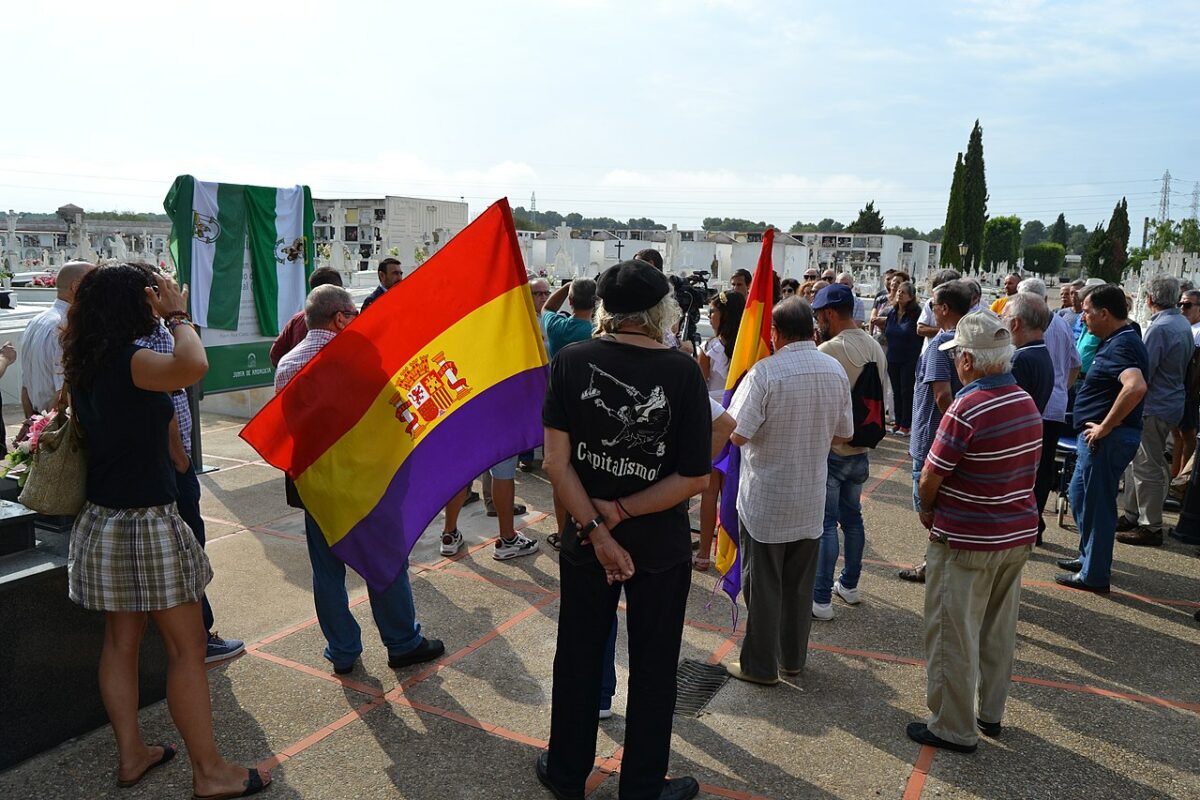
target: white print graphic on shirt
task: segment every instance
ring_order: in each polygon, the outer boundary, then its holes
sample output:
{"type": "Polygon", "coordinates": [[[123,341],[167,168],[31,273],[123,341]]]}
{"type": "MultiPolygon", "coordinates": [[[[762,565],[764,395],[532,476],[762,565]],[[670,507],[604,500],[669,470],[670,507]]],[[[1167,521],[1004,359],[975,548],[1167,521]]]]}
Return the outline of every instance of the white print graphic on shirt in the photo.
{"type": "MultiPolygon", "coordinates": [[[[671,418],[671,410],[662,386],[656,386],[646,395],[636,388],[617,379],[590,362],[591,375],[588,387],[581,395],[581,400],[591,400],[610,417],[622,425],[616,434],[599,442],[604,446],[611,447],[622,445],[628,449],[639,448],[646,453],[661,457],[667,452],[664,440],[671,418]]],[[[610,468],[604,467],[605,471],[613,472],[610,468]]]]}

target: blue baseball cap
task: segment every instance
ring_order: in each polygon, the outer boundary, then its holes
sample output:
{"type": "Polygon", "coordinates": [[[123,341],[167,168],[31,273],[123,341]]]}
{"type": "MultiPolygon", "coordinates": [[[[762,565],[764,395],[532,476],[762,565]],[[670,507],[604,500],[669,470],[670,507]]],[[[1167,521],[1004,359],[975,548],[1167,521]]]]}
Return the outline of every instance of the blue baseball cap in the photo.
{"type": "Polygon", "coordinates": [[[813,311],[825,308],[832,307],[854,306],[854,295],[851,289],[843,284],[835,283],[821,289],[817,294],[812,304],[813,311]]]}

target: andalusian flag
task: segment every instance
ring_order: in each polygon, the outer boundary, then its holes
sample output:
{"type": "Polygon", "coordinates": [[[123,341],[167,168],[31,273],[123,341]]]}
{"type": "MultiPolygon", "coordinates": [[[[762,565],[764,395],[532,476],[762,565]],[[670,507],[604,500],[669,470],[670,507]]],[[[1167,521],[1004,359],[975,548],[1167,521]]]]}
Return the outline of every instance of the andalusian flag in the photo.
{"type": "MultiPolygon", "coordinates": [[[[757,361],[771,354],[770,336],[773,292],[772,252],[774,229],[769,227],[764,234],[762,247],[739,328],[733,353],[730,357],[724,404],[727,408],[742,378],[757,361]]],[[[736,506],[740,468],[740,449],[729,443],[714,467],[724,474],[718,519],[716,568],[722,575],[721,586],[735,604],[742,585],[739,540],[739,524],[736,506]]]]}
{"type": "Polygon", "coordinates": [[[314,214],[310,190],[305,186],[277,188],[203,182],[187,175],[177,177],[163,203],[172,220],[170,250],[179,273],[179,282],[189,284],[192,317],[198,326],[229,330],[237,330],[243,285],[243,271],[248,252],[251,268],[251,287],[261,335],[276,336],[289,318],[303,307],[313,266],[312,245],[314,214]]]}
{"type": "Polygon", "coordinates": [[[383,590],[398,577],[417,538],[449,500],[483,470],[543,442],[541,407],[547,383],[547,359],[508,203],[500,199],[419,269],[383,296],[326,345],[240,433],[271,465],[285,471],[294,481],[304,503],[339,558],[354,568],[374,589],[383,590]]]}

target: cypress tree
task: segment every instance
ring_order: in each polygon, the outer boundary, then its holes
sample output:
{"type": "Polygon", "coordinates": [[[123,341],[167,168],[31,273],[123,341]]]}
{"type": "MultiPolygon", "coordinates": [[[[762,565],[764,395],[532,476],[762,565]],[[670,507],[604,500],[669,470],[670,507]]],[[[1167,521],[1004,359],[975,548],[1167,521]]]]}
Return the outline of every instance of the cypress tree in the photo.
{"type": "Polygon", "coordinates": [[[1124,196],[1114,209],[1108,228],[1105,249],[1105,262],[1099,276],[1112,283],[1120,283],[1124,271],[1128,262],[1128,242],[1130,235],[1130,229],[1127,211],[1127,202],[1124,196]]]}
{"type": "Polygon", "coordinates": [[[1088,238],[1082,259],[1081,266],[1086,276],[1103,278],[1099,262],[1100,256],[1105,256],[1107,267],[1107,235],[1104,226],[1098,223],[1088,238]]]}
{"type": "Polygon", "coordinates": [[[884,233],[884,220],[881,214],[874,206],[874,201],[869,201],[865,208],[861,209],[855,222],[846,227],[846,231],[851,233],[880,234],[884,233]]]}
{"type": "Polygon", "coordinates": [[[963,240],[962,213],[962,200],[964,173],[963,155],[960,151],[957,155],[949,197],[946,220],[943,232],[940,264],[945,267],[950,267],[961,270],[961,260],[959,252],[959,245],[963,240]]]}
{"type": "Polygon", "coordinates": [[[1068,232],[1064,214],[1060,213],[1057,218],[1050,231],[1049,237],[1049,241],[1063,245],[1065,249],[1068,242],[1068,232]]]}
{"type": "Polygon", "coordinates": [[[982,129],[977,119],[971,133],[964,163],[964,179],[962,197],[962,224],[963,240],[969,246],[967,267],[978,268],[982,261],[984,227],[987,219],[987,206],[988,196],[986,182],[982,140],[982,129]]]}

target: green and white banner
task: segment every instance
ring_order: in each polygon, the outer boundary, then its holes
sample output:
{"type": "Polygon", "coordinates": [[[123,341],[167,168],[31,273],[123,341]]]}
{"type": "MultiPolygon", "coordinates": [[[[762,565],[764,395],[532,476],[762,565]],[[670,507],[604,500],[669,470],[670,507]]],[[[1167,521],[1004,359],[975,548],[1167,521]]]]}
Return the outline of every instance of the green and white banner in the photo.
{"type": "Polygon", "coordinates": [[[313,234],[314,210],[308,186],[277,188],[203,182],[187,175],[177,177],[163,203],[173,222],[169,245],[181,284],[189,284],[192,319],[202,328],[238,331],[244,270],[249,266],[250,286],[259,334],[274,337],[289,318],[303,307],[313,263],[313,234]]]}

